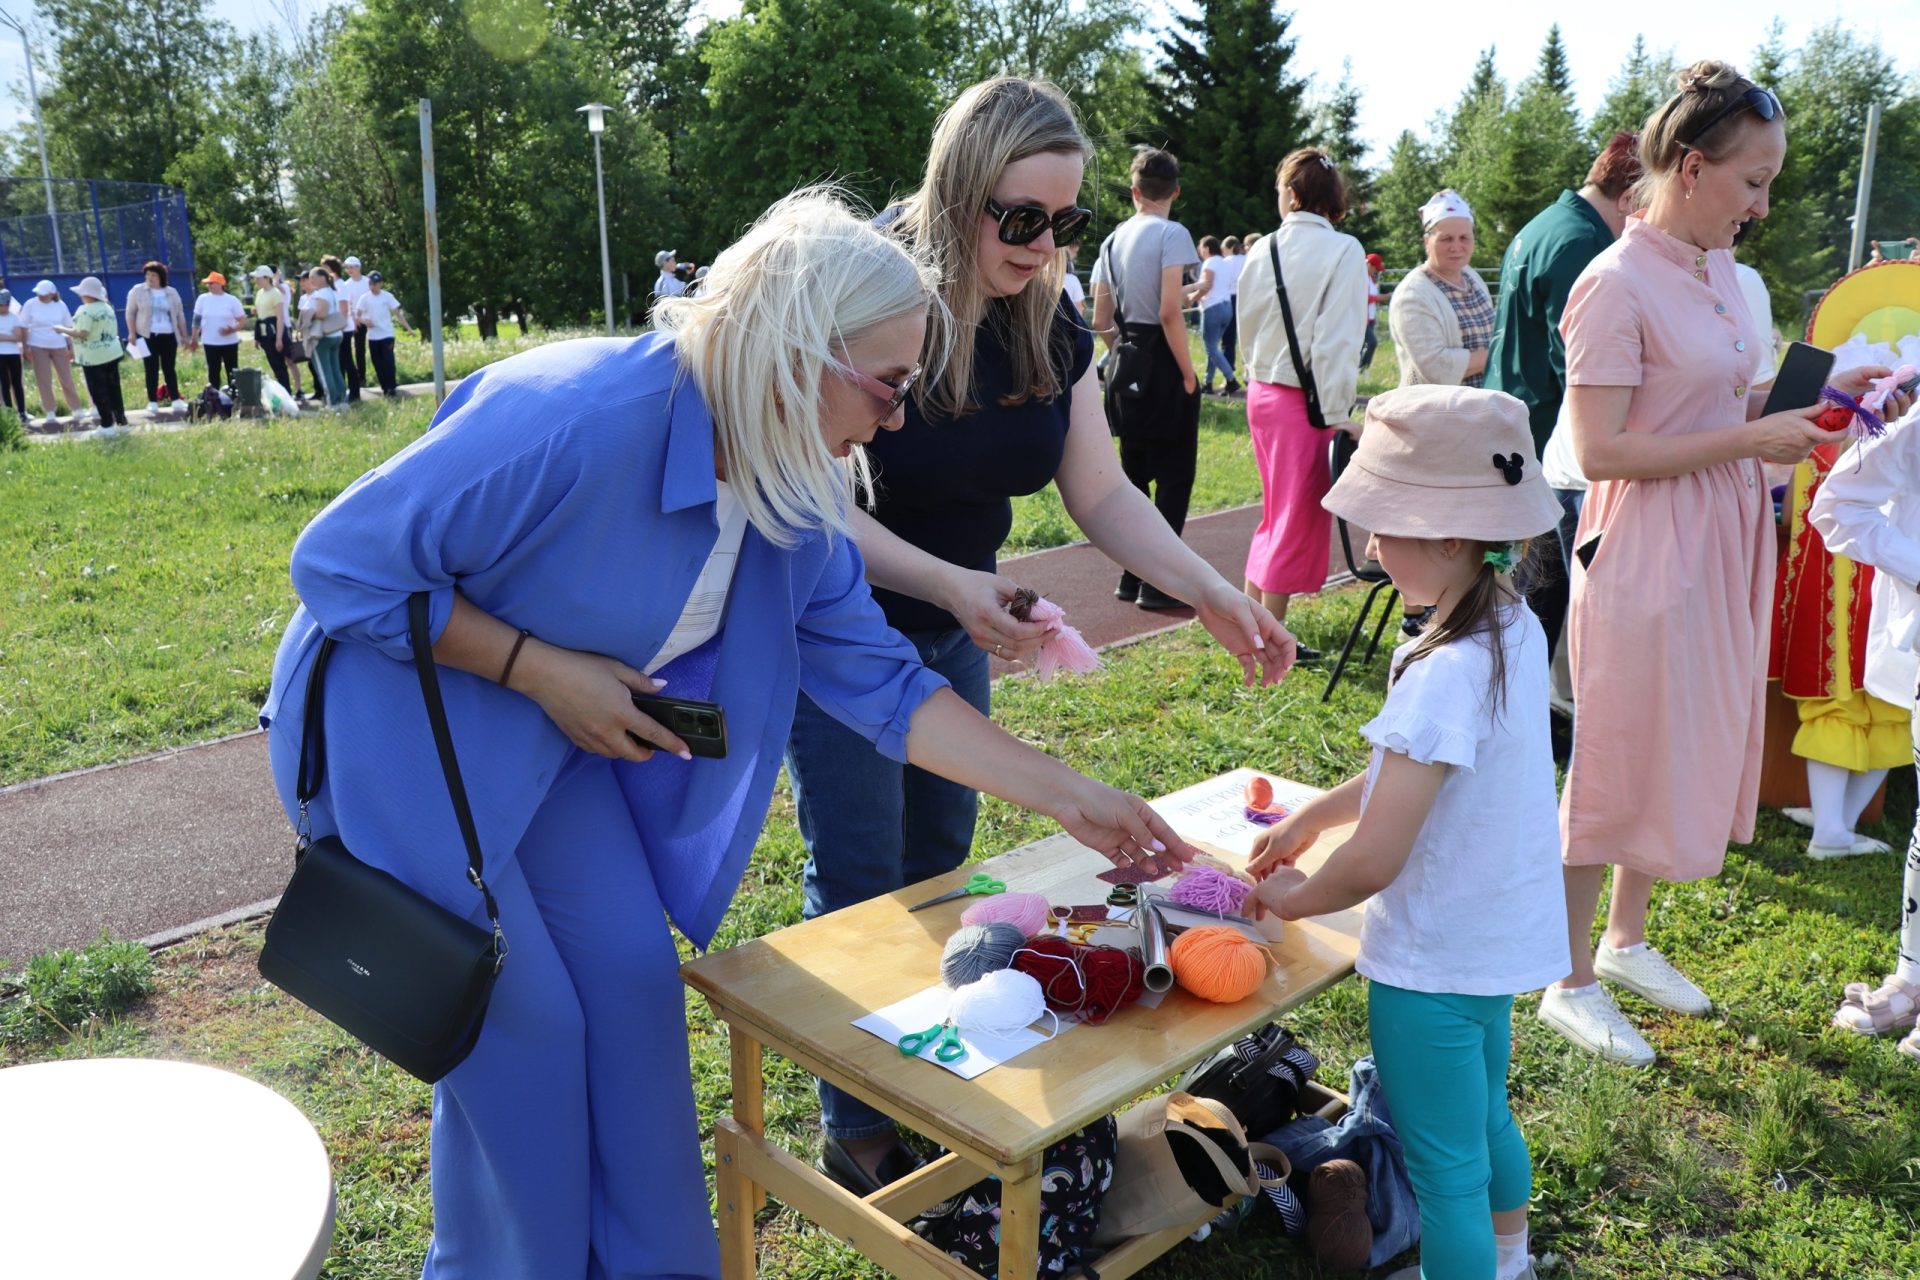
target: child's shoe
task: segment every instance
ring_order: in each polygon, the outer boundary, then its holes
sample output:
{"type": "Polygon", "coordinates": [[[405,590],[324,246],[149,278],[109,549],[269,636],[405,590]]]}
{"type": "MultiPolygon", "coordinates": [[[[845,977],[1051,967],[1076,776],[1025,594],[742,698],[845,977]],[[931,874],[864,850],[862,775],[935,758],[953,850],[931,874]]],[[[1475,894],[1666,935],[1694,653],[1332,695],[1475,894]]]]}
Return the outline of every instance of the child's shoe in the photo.
{"type": "Polygon", "coordinates": [[[1688,1016],[1700,1016],[1711,1012],[1712,1002],[1697,986],[1676,970],[1656,948],[1645,942],[1630,948],[1616,950],[1603,942],[1597,948],[1594,963],[1595,974],[1629,990],[1656,1005],[1688,1016]]]}
{"type": "Polygon", "coordinates": [[[1896,1044],[1898,1052],[1920,1062],[1920,1027],[1896,1044]]]}
{"type": "Polygon", "coordinates": [[[1635,1067],[1651,1066],[1655,1060],[1655,1052],[1620,1012],[1602,987],[1597,983],[1588,987],[1572,990],[1550,985],[1543,994],[1538,1018],[1586,1051],[1607,1060],[1635,1067]]]}
{"type": "Polygon", "coordinates": [[[1890,845],[1871,837],[1854,835],[1848,844],[1826,845],[1810,841],[1806,851],[1809,857],[1819,861],[1868,854],[1890,852],[1890,845]]]}

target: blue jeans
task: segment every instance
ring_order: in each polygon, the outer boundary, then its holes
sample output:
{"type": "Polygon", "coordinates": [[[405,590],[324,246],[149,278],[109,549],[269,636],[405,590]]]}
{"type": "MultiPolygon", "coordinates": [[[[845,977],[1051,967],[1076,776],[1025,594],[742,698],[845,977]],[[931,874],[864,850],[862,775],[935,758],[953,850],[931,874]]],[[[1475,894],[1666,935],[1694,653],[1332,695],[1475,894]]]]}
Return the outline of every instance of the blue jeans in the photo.
{"type": "Polygon", "coordinates": [[[1512,996],[1473,996],[1410,991],[1376,981],[1368,983],[1370,1037],[1381,1084],[1389,1104],[1419,1207],[1423,1280],[1485,1280],[1495,1273],[1495,1245],[1491,1214],[1525,1207],[1531,1195],[1530,1153],[1508,1106],[1507,1085],[1511,1046],[1512,996]]]}
{"type": "Polygon", "coordinates": [[[323,390],[327,404],[331,406],[346,403],[346,389],[340,361],[342,335],[334,334],[317,339],[314,355],[315,365],[323,383],[323,390]]]}
{"type": "Polygon", "coordinates": [[[1574,541],[1587,490],[1565,489],[1553,489],[1553,493],[1564,511],[1557,528],[1564,567],[1570,582],[1574,551],[1574,541]]]}
{"type": "Polygon", "coordinates": [[[1215,367],[1222,370],[1229,385],[1235,381],[1234,369],[1222,350],[1221,343],[1229,323],[1233,318],[1233,307],[1229,304],[1207,306],[1202,312],[1202,338],[1207,357],[1207,365],[1203,380],[1204,385],[1211,389],[1215,367]]]}
{"type": "Polygon", "coordinates": [[[1377,349],[1376,320],[1368,320],[1366,324],[1361,352],[1359,360],[1359,369],[1364,372],[1370,369],[1371,364],[1377,349]]]}
{"type": "MultiPolygon", "coordinates": [[[[951,871],[965,861],[971,849],[978,802],[977,792],[910,765],[899,764],[880,755],[870,742],[831,717],[802,692],[798,700],[785,761],[794,796],[799,828],[809,853],[804,875],[804,917],[810,919],[951,871]]],[[[949,679],[956,693],[984,715],[989,713],[989,658],[962,630],[904,632],[928,668],[949,679]]],[[[893,1119],[823,1081],[818,1084],[825,1132],[840,1140],[881,1136],[894,1128],[893,1119]]]]}

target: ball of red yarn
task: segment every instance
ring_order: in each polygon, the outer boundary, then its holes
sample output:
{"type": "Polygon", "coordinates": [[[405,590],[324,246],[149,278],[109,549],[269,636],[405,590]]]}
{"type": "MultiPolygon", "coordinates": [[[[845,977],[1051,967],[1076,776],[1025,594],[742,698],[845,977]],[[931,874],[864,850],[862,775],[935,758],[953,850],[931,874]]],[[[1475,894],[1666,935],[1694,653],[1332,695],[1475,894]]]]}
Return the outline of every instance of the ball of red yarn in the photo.
{"type": "Polygon", "coordinates": [[[1195,995],[1214,1002],[1234,1003],[1254,993],[1265,979],[1269,956],[1267,950],[1230,926],[1208,926],[1184,931],[1170,947],[1170,961],[1177,983],[1195,995]]]}
{"type": "Polygon", "coordinates": [[[1144,992],[1144,965],[1137,950],[1081,946],[1054,935],[1036,938],[1014,956],[1013,967],[1038,979],[1049,1008],[1058,1013],[1080,1013],[1085,1021],[1096,1024],[1106,1021],[1121,1007],[1139,999],[1144,992]]]}

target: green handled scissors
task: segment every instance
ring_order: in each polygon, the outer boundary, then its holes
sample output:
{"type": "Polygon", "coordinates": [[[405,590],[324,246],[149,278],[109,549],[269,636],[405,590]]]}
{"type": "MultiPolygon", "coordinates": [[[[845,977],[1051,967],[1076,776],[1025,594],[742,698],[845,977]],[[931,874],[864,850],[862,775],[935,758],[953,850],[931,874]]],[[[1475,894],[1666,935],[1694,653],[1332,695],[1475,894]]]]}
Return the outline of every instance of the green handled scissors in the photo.
{"type": "Polygon", "coordinates": [[[902,1037],[898,1043],[899,1050],[904,1056],[917,1057],[930,1045],[935,1046],[933,1056],[937,1061],[945,1063],[956,1061],[967,1056],[968,1051],[964,1046],[951,1019],[946,1019],[938,1026],[902,1037]]]}
{"type": "Polygon", "coordinates": [[[985,873],[977,873],[972,876],[964,887],[909,908],[910,912],[919,910],[952,900],[972,895],[991,895],[1005,892],[1008,886],[1005,882],[993,878],[985,873]]]}

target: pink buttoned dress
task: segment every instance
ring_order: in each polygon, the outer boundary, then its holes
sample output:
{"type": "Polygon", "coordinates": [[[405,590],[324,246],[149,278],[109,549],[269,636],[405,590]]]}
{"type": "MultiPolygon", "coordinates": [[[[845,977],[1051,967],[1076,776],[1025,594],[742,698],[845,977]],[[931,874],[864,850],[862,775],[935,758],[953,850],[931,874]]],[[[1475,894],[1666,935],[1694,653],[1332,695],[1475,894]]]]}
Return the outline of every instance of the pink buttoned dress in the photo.
{"type": "MultiPolygon", "coordinates": [[[[1601,535],[1590,565],[1572,564],[1570,654],[1576,706],[1574,745],[1560,811],[1564,861],[1569,865],[1618,864],[1678,882],[1716,875],[1729,844],[1753,837],[1764,733],[1764,707],[1775,555],[1770,497],[1758,459],[1741,459],[1670,478],[1595,481],[1585,500],[1575,546],[1601,535]]],[[[1595,258],[1576,282],[1562,321],[1569,385],[1632,386],[1627,431],[1672,435],[1725,428],[1745,421],[1760,342],[1728,250],[1701,251],[1634,217],[1619,240],[1595,258]]]]}

